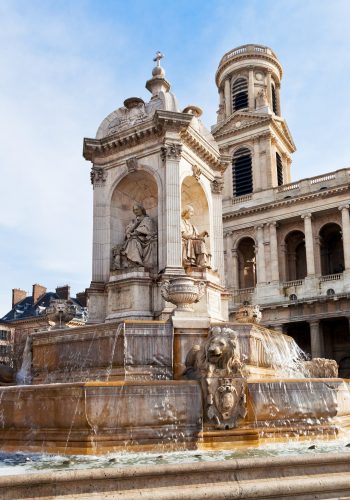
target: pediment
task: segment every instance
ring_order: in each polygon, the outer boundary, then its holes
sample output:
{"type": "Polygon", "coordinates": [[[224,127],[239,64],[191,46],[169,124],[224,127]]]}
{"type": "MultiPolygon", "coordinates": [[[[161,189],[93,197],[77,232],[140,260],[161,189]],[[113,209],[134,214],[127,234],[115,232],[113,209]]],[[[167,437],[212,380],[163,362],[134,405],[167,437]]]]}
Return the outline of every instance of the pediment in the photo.
{"type": "Polygon", "coordinates": [[[272,121],[273,125],[280,135],[281,135],[286,139],[290,146],[293,153],[296,149],[296,147],[292,136],[285,120],[279,120],[273,119],[272,121]]]}
{"type": "Polygon", "coordinates": [[[271,115],[257,113],[245,112],[236,112],[223,122],[217,125],[212,131],[212,133],[215,137],[228,134],[229,133],[231,134],[237,131],[250,127],[260,126],[264,123],[270,123],[271,119],[271,115]]]}

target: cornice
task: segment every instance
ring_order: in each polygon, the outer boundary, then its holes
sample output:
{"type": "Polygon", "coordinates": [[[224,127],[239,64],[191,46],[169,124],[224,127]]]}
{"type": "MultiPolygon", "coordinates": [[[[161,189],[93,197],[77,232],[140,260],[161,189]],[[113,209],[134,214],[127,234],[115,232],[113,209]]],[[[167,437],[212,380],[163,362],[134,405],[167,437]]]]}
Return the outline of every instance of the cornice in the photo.
{"type": "Polygon", "coordinates": [[[160,137],[168,130],[180,132],[182,129],[186,129],[192,120],[193,116],[189,114],[161,110],[157,110],[152,117],[152,118],[142,123],[115,133],[107,137],[100,139],[96,139],[84,138],[83,155],[85,159],[94,162],[95,158],[101,158],[110,156],[112,154],[116,154],[130,148],[154,137],[160,137]]]}
{"type": "Polygon", "coordinates": [[[196,153],[203,161],[209,165],[215,170],[219,171],[223,173],[231,162],[231,158],[227,156],[222,155],[199,134],[191,127],[190,127],[180,133],[182,141],[189,147],[196,152],[196,153]]]}
{"type": "Polygon", "coordinates": [[[304,195],[300,195],[292,198],[275,201],[260,205],[256,207],[241,208],[236,211],[231,213],[223,214],[223,221],[229,221],[244,215],[244,216],[256,213],[262,213],[260,212],[270,211],[275,208],[280,208],[280,207],[293,205],[296,203],[319,198],[327,198],[332,196],[338,193],[348,191],[350,187],[349,185],[342,185],[326,191],[319,191],[312,193],[308,193],[304,195]]]}
{"type": "Polygon", "coordinates": [[[212,129],[212,134],[215,139],[222,136],[229,135],[233,133],[240,133],[241,130],[250,128],[265,122],[268,123],[271,121],[271,115],[259,115],[255,113],[249,112],[245,112],[240,111],[232,114],[224,121],[219,123],[216,127],[212,129]],[[237,128],[232,127],[232,128],[225,131],[220,132],[224,127],[228,125],[236,119],[241,117],[243,119],[248,119],[250,118],[255,120],[237,128]]]}

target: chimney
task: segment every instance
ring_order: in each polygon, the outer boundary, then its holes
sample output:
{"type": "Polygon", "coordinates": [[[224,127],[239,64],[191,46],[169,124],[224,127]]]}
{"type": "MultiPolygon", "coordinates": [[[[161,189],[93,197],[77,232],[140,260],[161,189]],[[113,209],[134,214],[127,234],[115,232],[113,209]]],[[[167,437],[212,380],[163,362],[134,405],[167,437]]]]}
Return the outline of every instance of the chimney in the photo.
{"type": "Polygon", "coordinates": [[[70,286],[68,285],[63,285],[65,286],[57,287],[56,289],[56,293],[60,299],[67,300],[71,299],[70,298],[70,286]]]}
{"type": "Polygon", "coordinates": [[[35,305],[41,297],[45,294],[47,290],[46,287],[43,286],[38,284],[34,284],[32,288],[32,295],[33,305],[35,305]]]}
{"type": "Polygon", "coordinates": [[[19,289],[12,289],[12,308],[17,304],[23,300],[27,296],[27,292],[23,290],[19,289]]]}
{"type": "Polygon", "coordinates": [[[87,300],[86,293],[85,291],[76,294],[76,299],[82,307],[87,307],[87,300]]]}

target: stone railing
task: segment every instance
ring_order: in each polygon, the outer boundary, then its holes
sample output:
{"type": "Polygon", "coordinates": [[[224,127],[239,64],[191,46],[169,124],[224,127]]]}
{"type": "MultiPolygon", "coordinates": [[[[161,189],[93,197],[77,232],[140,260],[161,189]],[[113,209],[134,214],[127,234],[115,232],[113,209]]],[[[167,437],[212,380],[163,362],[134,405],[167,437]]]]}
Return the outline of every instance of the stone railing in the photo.
{"type": "Polygon", "coordinates": [[[310,178],[302,179],[296,182],[282,185],[273,189],[278,198],[282,195],[287,195],[291,196],[300,195],[306,193],[319,191],[321,189],[326,189],[349,183],[350,179],[350,168],[347,168],[310,178]]]}
{"type": "Polygon", "coordinates": [[[276,54],[269,48],[265,46],[252,44],[247,44],[249,45],[244,45],[234,49],[230,51],[224,55],[220,62],[220,65],[226,61],[236,56],[247,53],[263,53],[268,54],[276,58],[277,58],[276,54]]]}
{"type": "Polygon", "coordinates": [[[241,196],[232,198],[232,204],[239,204],[248,201],[252,199],[252,194],[248,194],[241,196]]]}
{"type": "Polygon", "coordinates": [[[320,277],[319,279],[320,283],[329,281],[333,281],[340,280],[342,276],[342,273],[336,273],[338,274],[325,275],[320,277]]]}
{"type": "Polygon", "coordinates": [[[293,280],[289,281],[283,282],[283,287],[286,288],[299,286],[303,285],[303,280],[293,280]]]}

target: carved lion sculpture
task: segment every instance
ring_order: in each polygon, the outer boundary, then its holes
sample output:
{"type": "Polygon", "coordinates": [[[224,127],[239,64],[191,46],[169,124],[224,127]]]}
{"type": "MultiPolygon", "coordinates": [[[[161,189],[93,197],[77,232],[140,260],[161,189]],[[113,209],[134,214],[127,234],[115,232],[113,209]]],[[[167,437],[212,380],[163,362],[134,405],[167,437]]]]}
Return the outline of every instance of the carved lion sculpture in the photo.
{"type": "Polygon", "coordinates": [[[193,346],[186,358],[186,369],[183,376],[190,379],[200,380],[202,389],[204,418],[212,422],[220,429],[227,429],[235,427],[238,417],[244,418],[246,414],[245,381],[243,373],[244,367],[239,358],[239,348],[237,335],[232,329],[223,327],[212,327],[207,339],[201,346],[197,345],[193,346]]]}
{"type": "Polygon", "coordinates": [[[304,367],[308,376],[312,378],[338,378],[338,363],[334,360],[322,358],[315,358],[311,360],[304,362],[304,367]]]}
{"type": "Polygon", "coordinates": [[[185,363],[186,367],[184,374],[186,378],[198,380],[205,376],[212,375],[215,371],[221,376],[229,376],[242,377],[243,366],[239,358],[239,350],[237,338],[237,334],[230,328],[213,327],[210,331],[207,339],[201,346],[197,345],[193,346],[187,355],[185,363]]]}
{"type": "Polygon", "coordinates": [[[244,306],[239,309],[235,316],[235,320],[238,322],[243,323],[252,323],[259,324],[261,320],[262,316],[262,314],[258,305],[253,306],[251,305],[246,305],[248,306],[244,306]]]}

